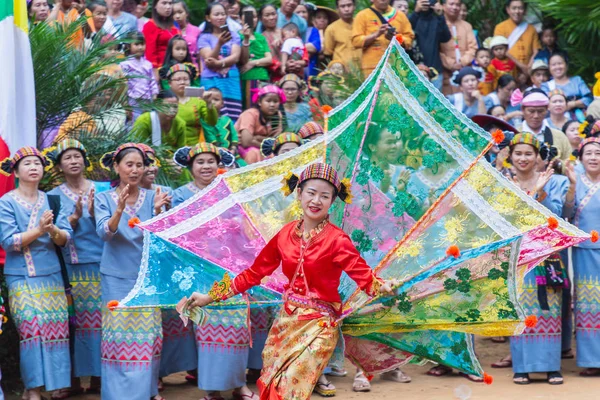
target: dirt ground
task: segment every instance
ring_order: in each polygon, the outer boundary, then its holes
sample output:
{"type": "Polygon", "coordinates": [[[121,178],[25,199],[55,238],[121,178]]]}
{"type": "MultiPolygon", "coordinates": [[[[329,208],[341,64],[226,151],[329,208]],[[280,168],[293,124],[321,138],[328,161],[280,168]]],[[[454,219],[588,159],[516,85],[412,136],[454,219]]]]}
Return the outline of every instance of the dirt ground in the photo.
{"type": "MultiPolygon", "coordinates": [[[[566,382],[560,386],[552,386],[546,383],[544,374],[532,375],[533,382],[527,386],[514,385],[511,380],[512,369],[491,369],[490,364],[509,352],[509,343],[497,344],[482,338],[476,338],[476,348],[483,366],[488,374],[493,376],[495,382],[491,385],[477,384],[457,375],[438,377],[431,377],[424,374],[430,366],[404,366],[403,371],[412,377],[412,383],[404,384],[382,381],[377,378],[373,380],[371,393],[356,393],[352,391],[352,379],[350,375],[344,378],[331,378],[337,388],[336,400],[368,400],[372,399],[383,400],[401,399],[420,400],[455,399],[486,399],[501,400],[526,399],[563,400],[570,399],[585,400],[600,399],[600,378],[584,378],[578,376],[579,369],[576,367],[575,360],[563,360],[563,374],[566,382]],[[471,397],[457,397],[454,392],[458,389],[472,392],[471,397]]],[[[200,400],[205,394],[195,387],[186,383],[183,374],[169,376],[165,381],[165,390],[161,394],[168,400],[200,400]]],[[[77,400],[100,400],[98,395],[72,397],[77,400]]],[[[19,400],[20,396],[8,395],[6,400],[19,400]]],[[[347,368],[350,372],[352,368],[348,362],[347,368]]],[[[314,400],[322,397],[313,395],[314,400]]]]}

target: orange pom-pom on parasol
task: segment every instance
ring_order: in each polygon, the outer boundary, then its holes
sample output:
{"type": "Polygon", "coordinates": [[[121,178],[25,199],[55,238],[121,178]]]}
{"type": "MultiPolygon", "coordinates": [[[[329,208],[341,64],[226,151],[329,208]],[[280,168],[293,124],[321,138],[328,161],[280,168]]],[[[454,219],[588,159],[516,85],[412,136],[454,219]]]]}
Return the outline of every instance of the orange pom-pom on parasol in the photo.
{"type": "Polygon", "coordinates": [[[119,303],[117,300],[110,300],[107,305],[108,309],[112,311],[117,307],[118,307],[119,303]]]}
{"type": "Polygon", "coordinates": [[[334,109],[332,107],[328,105],[325,105],[321,107],[321,110],[326,114],[327,114],[334,109]]]}
{"type": "Polygon", "coordinates": [[[488,373],[484,373],[483,380],[485,384],[490,385],[493,383],[493,378],[492,376],[487,374],[488,373]]]}
{"type": "Polygon", "coordinates": [[[558,226],[558,220],[552,216],[548,218],[548,227],[553,230],[557,228],[558,226]]]}
{"type": "Polygon", "coordinates": [[[599,237],[599,233],[595,230],[594,230],[590,232],[591,236],[591,238],[590,240],[594,243],[598,241],[599,237]]]}
{"type": "Polygon", "coordinates": [[[395,37],[399,44],[402,44],[403,42],[403,38],[402,34],[399,34],[395,35],[395,37]]]}
{"type": "Polygon", "coordinates": [[[131,228],[133,228],[141,222],[139,218],[137,217],[133,217],[128,220],[128,226],[131,228]]]}
{"type": "Polygon", "coordinates": [[[531,316],[526,317],[525,322],[526,327],[531,328],[535,327],[537,324],[537,320],[538,322],[537,316],[533,315],[529,315],[531,316]]]}
{"type": "Polygon", "coordinates": [[[492,133],[492,138],[496,144],[500,144],[505,138],[505,134],[500,130],[498,129],[492,133]]]}
{"type": "Polygon", "coordinates": [[[446,251],[446,255],[449,256],[456,258],[460,257],[460,251],[457,245],[451,245],[446,251]]]}

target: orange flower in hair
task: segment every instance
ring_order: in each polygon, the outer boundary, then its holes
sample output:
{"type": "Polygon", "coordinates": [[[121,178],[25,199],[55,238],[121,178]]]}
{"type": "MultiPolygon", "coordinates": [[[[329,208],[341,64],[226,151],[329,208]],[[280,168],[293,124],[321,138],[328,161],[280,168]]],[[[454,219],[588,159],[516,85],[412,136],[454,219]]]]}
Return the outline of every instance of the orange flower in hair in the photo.
{"type": "Polygon", "coordinates": [[[557,219],[551,216],[551,217],[548,218],[548,227],[553,230],[557,228],[558,227],[558,223],[557,219]]]}
{"type": "Polygon", "coordinates": [[[139,218],[137,217],[133,217],[128,220],[128,226],[131,228],[133,228],[141,222],[139,218]]]}
{"type": "Polygon", "coordinates": [[[460,257],[460,252],[459,247],[455,245],[451,245],[446,251],[446,255],[449,256],[456,258],[460,257]]]}

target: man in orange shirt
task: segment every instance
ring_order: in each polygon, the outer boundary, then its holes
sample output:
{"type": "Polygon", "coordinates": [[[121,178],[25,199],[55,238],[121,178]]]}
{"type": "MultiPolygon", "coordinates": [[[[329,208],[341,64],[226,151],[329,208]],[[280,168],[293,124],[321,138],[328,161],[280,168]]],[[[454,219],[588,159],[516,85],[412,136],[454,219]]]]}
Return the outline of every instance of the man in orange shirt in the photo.
{"type": "Polygon", "coordinates": [[[353,23],[352,36],[352,44],[357,48],[361,48],[363,52],[362,56],[361,67],[365,78],[374,70],[377,64],[385,52],[389,44],[395,35],[401,34],[403,41],[402,46],[409,50],[415,35],[406,15],[390,6],[390,0],[372,0],[372,5],[370,8],[360,11],[356,16],[353,23]]]}
{"type": "Polygon", "coordinates": [[[360,48],[355,48],[352,43],[352,34],[353,16],[355,9],[355,0],[336,0],[337,9],[340,19],[332,23],[326,28],[324,36],[324,55],[334,60],[338,60],[343,62],[346,68],[349,68],[351,64],[359,64],[362,52],[360,48]]]}

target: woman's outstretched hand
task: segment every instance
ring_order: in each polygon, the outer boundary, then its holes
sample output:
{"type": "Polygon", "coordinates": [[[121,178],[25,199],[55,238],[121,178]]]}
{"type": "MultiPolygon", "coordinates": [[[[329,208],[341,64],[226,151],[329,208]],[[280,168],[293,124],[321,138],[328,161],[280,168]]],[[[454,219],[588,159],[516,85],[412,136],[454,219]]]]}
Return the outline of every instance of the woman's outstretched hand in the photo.
{"type": "Polygon", "coordinates": [[[385,280],[381,287],[380,288],[380,293],[386,295],[390,296],[394,296],[397,295],[396,290],[396,289],[400,284],[398,280],[394,279],[389,279],[391,280],[385,280]]]}
{"type": "Polygon", "coordinates": [[[195,292],[190,296],[191,304],[190,302],[190,307],[194,308],[195,307],[204,307],[208,305],[213,302],[213,299],[209,295],[196,292],[195,292]]]}

